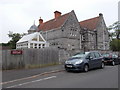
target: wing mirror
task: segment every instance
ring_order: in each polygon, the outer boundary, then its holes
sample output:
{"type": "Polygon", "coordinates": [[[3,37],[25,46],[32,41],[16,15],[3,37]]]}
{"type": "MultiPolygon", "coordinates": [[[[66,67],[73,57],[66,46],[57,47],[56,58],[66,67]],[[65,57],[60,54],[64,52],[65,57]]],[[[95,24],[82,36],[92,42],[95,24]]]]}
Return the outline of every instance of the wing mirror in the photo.
{"type": "Polygon", "coordinates": [[[85,59],[87,59],[92,60],[94,58],[90,56],[85,59]]]}
{"type": "Polygon", "coordinates": [[[94,59],[92,58],[94,57],[89,57],[90,60],[94,59]]]}

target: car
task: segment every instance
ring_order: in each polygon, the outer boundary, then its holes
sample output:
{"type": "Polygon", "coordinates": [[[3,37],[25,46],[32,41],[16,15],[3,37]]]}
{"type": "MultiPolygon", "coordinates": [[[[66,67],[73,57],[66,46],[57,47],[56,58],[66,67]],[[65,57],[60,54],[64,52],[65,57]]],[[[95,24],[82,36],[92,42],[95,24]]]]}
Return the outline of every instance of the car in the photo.
{"type": "Polygon", "coordinates": [[[64,66],[66,71],[82,71],[87,72],[91,69],[96,68],[104,68],[105,64],[104,66],[104,60],[101,54],[97,51],[90,51],[88,52],[81,52],[74,55],[67,60],[65,62],[64,66]]]}
{"type": "Polygon", "coordinates": [[[108,65],[113,65],[113,66],[117,64],[120,64],[120,58],[117,54],[111,53],[106,53],[102,54],[102,55],[104,59],[105,64],[108,65]]]}

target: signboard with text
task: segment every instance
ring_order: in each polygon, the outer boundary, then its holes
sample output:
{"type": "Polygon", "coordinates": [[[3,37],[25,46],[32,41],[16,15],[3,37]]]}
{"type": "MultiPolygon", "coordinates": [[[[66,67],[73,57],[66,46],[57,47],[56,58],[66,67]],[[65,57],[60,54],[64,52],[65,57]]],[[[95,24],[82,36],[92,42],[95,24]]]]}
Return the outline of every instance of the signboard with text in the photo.
{"type": "Polygon", "coordinates": [[[11,50],[11,54],[16,55],[20,55],[24,52],[21,50],[11,50]]]}

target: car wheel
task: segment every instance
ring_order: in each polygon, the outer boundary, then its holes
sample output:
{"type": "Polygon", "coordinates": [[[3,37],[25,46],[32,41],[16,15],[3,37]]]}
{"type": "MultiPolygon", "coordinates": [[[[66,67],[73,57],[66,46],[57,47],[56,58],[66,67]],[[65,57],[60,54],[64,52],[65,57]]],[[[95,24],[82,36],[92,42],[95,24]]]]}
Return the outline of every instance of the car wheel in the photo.
{"type": "Polygon", "coordinates": [[[84,72],[88,72],[89,68],[88,65],[84,65],[84,72]]]}
{"type": "Polygon", "coordinates": [[[115,64],[115,62],[113,60],[112,63],[113,67],[115,64]]]}
{"type": "Polygon", "coordinates": [[[103,69],[105,67],[105,63],[103,62],[102,61],[101,68],[103,69]]]}

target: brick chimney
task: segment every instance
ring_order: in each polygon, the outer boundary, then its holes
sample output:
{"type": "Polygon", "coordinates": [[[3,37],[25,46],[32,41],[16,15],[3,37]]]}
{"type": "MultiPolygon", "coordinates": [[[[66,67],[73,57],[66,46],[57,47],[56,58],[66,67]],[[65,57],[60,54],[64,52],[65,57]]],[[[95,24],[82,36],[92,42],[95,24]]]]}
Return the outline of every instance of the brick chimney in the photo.
{"type": "Polygon", "coordinates": [[[61,16],[61,12],[57,11],[54,12],[54,17],[57,18],[61,16]]]}
{"type": "Polygon", "coordinates": [[[43,18],[42,20],[40,16],[39,23],[40,24],[44,23],[43,22],[43,18]]]}

